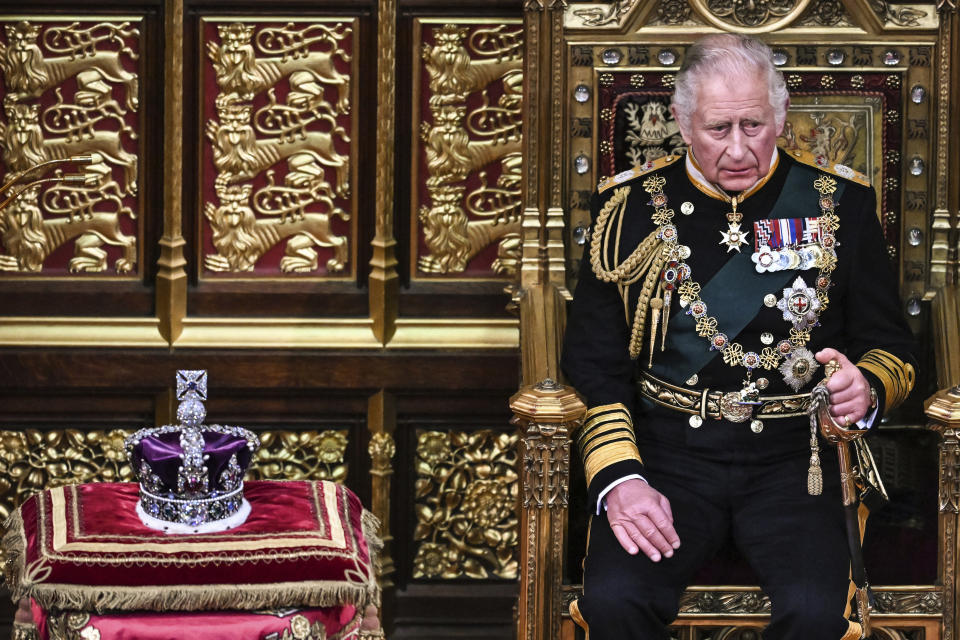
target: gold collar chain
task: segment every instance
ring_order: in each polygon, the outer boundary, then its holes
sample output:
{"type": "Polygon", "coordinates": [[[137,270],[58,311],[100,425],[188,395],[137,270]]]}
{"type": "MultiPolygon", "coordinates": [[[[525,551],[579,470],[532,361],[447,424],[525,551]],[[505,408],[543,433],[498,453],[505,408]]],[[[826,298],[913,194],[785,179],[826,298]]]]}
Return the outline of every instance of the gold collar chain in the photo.
{"type": "MultiPolygon", "coordinates": [[[[680,297],[680,303],[695,320],[697,333],[709,342],[711,350],[720,350],[725,363],[732,367],[743,366],[748,370],[740,395],[743,404],[750,404],[750,399],[768,384],[763,377],[755,383],[751,382],[752,371],[758,367],[767,370],[780,369],[786,382],[797,390],[812,378],[813,370],[818,366],[813,356],[805,346],[810,338],[810,332],[829,303],[829,290],[832,273],[836,267],[835,234],[839,226],[839,220],[834,211],[836,204],[832,196],[836,189],[836,180],[823,174],[814,183],[814,187],[819,193],[821,245],[824,249],[816,265],[819,270],[815,286],[816,306],[808,297],[807,304],[814,308],[812,322],[806,321],[795,322],[789,333],[789,338],[780,341],[775,347],[764,347],[760,352],[750,351],[745,352],[743,346],[718,330],[718,318],[707,314],[707,305],[700,296],[701,284],[691,279],[691,268],[684,262],[690,254],[689,246],[679,245],[677,227],[671,223],[673,210],[667,209],[667,199],[663,191],[665,179],[659,176],[652,176],[643,183],[643,188],[650,194],[655,213],[650,218],[659,226],[658,236],[672,245],[670,256],[662,275],[664,294],[662,305],[664,315],[669,316],[670,293],[675,289],[680,297]]],[[[813,289],[797,291],[801,298],[813,289]]],[[[734,214],[736,211],[736,198],[732,198],[734,214]]],[[[793,286],[803,282],[799,277],[793,286]]]]}

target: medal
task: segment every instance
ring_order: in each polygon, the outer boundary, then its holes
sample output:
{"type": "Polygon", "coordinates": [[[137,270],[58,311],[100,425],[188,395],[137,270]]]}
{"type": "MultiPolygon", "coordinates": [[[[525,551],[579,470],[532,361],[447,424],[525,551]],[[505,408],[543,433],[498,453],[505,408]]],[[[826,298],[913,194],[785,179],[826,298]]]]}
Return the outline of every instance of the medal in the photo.
{"type": "Polygon", "coordinates": [[[737,196],[734,196],[731,200],[732,211],[726,215],[728,222],[728,230],[720,232],[723,238],[719,243],[728,247],[728,253],[733,250],[740,252],[741,245],[747,244],[746,236],[748,232],[740,230],[740,222],[742,219],[742,215],[736,211],[737,205],[737,196]]]}
{"type": "Polygon", "coordinates": [[[790,357],[783,362],[779,368],[784,377],[784,381],[796,391],[812,380],[814,373],[819,366],[812,353],[806,347],[801,347],[794,350],[790,357]]]}
{"type": "Polygon", "coordinates": [[[764,245],[752,254],[751,259],[755,263],[755,268],[758,273],[771,272],[782,270],[780,265],[781,259],[780,252],[774,250],[768,245],[764,245]]]}
{"type": "MultiPolygon", "coordinates": [[[[754,252],[751,257],[758,273],[797,269],[806,270],[819,267],[824,255],[824,247],[833,240],[821,232],[820,218],[800,218],[765,219],[754,222],[754,252]]],[[[834,205],[831,198],[825,196],[820,204],[824,207],[834,205]]]]}
{"type": "Polygon", "coordinates": [[[783,319],[792,323],[796,329],[804,330],[815,325],[819,314],[820,302],[815,289],[808,287],[801,277],[797,277],[792,286],[783,290],[783,297],[777,303],[777,308],[783,312],[783,319]]]}

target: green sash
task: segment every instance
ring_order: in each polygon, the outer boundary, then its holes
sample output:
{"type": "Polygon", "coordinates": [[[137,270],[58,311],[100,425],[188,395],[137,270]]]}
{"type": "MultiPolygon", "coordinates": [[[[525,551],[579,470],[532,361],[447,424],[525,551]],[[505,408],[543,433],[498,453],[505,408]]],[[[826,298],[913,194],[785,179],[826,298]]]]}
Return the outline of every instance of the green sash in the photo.
{"type": "MultiPolygon", "coordinates": [[[[781,289],[796,278],[797,270],[757,273],[749,252],[735,254],[703,287],[699,296],[708,304],[709,314],[719,319],[718,331],[725,333],[731,341],[755,318],[763,305],[762,295],[743,296],[743,292],[765,291],[770,292],[781,289]]],[[[682,308],[670,317],[666,346],[671,358],[662,357],[666,354],[655,353],[651,372],[659,378],[669,381],[685,381],[704,367],[721,352],[709,348],[708,341],[696,333],[694,320],[686,314],[686,309],[682,308]]],[[[817,173],[804,165],[795,164],[791,167],[783,188],[768,217],[785,218],[797,218],[812,217],[810,213],[820,211],[819,202],[820,194],[812,187],[817,173]]],[[[839,201],[845,185],[838,180],[837,190],[833,195],[835,201],[839,201]]]]}

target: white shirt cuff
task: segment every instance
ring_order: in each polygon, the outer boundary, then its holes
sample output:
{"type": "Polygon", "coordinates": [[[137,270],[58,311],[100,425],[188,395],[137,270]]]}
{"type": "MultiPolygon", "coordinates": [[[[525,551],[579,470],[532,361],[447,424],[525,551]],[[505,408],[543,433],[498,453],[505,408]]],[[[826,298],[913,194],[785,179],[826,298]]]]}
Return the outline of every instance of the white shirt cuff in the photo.
{"type": "Polygon", "coordinates": [[[863,430],[870,429],[872,425],[876,418],[879,408],[879,406],[873,408],[872,412],[865,416],[860,420],[857,423],[858,428],[863,430]]]}
{"type": "Polygon", "coordinates": [[[606,510],[604,499],[607,493],[620,484],[631,479],[639,479],[646,482],[646,479],[642,476],[638,474],[630,474],[616,480],[608,485],[599,493],[595,514],[599,515],[601,507],[606,510]]]}

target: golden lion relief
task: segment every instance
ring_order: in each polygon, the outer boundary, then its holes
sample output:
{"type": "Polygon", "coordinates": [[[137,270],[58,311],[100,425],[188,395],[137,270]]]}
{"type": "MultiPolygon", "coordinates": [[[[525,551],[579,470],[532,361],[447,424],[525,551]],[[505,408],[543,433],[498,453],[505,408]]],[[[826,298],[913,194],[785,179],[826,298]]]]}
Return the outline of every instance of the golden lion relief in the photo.
{"type": "MultiPolygon", "coordinates": [[[[0,254],[0,271],[41,272],[47,259],[62,246],[73,243],[73,256],[66,265],[69,272],[100,272],[108,270],[108,245],[121,248],[113,267],[118,274],[133,273],[138,261],[137,237],[123,232],[131,227],[123,218],[135,219],[135,198],[138,188],[138,155],[124,148],[126,141],[138,138],[129,116],[139,105],[137,74],[124,69],[125,60],[138,60],[135,49],[140,31],[128,23],[73,23],[62,26],[37,26],[25,20],[3,26],[6,42],[0,42],[0,63],[6,91],[3,102],[4,121],[0,121],[0,146],[8,179],[41,163],[85,156],[93,160],[85,166],[87,179],[58,182],[41,192],[39,187],[29,189],[0,214],[0,236],[5,254],[0,254]],[[117,84],[124,86],[126,108],[112,97],[117,84]],[[116,166],[124,172],[120,185],[112,178],[116,166]],[[51,92],[55,100],[47,104],[51,92]]],[[[51,182],[64,175],[58,172],[51,182]]]]}
{"type": "Polygon", "coordinates": [[[119,213],[92,212],[82,216],[45,220],[37,204],[39,187],[33,187],[0,213],[0,236],[8,255],[0,254],[0,270],[11,271],[40,272],[49,253],[75,237],[75,255],[69,262],[69,271],[74,272],[98,272],[107,269],[107,252],[101,247],[105,244],[122,247],[123,257],[116,261],[115,268],[118,273],[130,273],[136,264],[136,238],[123,233],[120,228],[119,213]]]}
{"type": "MultiPolygon", "coordinates": [[[[252,43],[254,26],[242,23],[217,26],[221,43],[207,42],[207,51],[212,61],[220,88],[226,92],[233,92],[245,100],[251,99],[258,91],[275,85],[283,78],[297,74],[298,85],[302,87],[312,87],[313,97],[322,99],[323,86],[335,86],[338,92],[336,107],[341,113],[349,110],[350,77],[339,72],[334,65],[337,58],[346,63],[350,61],[351,57],[338,46],[346,34],[341,25],[331,28],[321,25],[312,25],[302,31],[316,31],[320,34],[291,47],[280,57],[258,58],[252,43]],[[322,42],[330,46],[329,52],[309,49],[306,45],[312,42],[322,42]]],[[[291,24],[279,32],[289,36],[291,24]]],[[[261,34],[272,30],[263,30],[261,34]]]]}
{"type": "MultiPolygon", "coordinates": [[[[71,46],[66,49],[68,56],[45,58],[37,43],[39,28],[21,20],[15,25],[6,25],[4,30],[9,44],[0,43],[0,67],[3,71],[10,96],[16,100],[39,97],[47,89],[56,86],[84,71],[94,70],[107,80],[125,85],[126,91],[126,102],[129,109],[136,112],[139,103],[137,75],[124,69],[119,55],[125,52],[135,61],[138,56],[126,46],[121,51],[91,50],[89,46],[71,46]]],[[[112,33],[116,39],[139,35],[139,31],[125,23],[119,25],[99,24],[89,30],[102,29],[112,33]]]]}
{"type": "MultiPolygon", "coordinates": [[[[257,261],[268,250],[283,240],[289,238],[280,266],[282,272],[308,272],[318,269],[318,256],[313,246],[332,247],[335,253],[326,263],[327,270],[333,273],[342,271],[347,261],[347,239],[333,234],[330,229],[330,214],[301,212],[293,217],[277,221],[257,218],[249,204],[252,185],[227,185],[217,190],[221,203],[219,207],[207,202],[204,211],[213,231],[213,242],[219,253],[205,256],[205,266],[212,271],[252,271],[257,261]]],[[[333,213],[348,220],[347,214],[337,208],[333,213]]]]}
{"type": "Polygon", "coordinates": [[[422,57],[429,79],[429,105],[431,119],[420,122],[427,176],[425,182],[430,201],[418,208],[419,229],[429,253],[420,255],[417,264],[418,270],[425,273],[442,274],[463,272],[475,256],[493,243],[498,243],[497,259],[489,266],[494,273],[508,275],[514,273],[519,262],[522,77],[518,30],[510,31],[505,27],[468,29],[448,23],[434,32],[435,44],[422,46],[422,57]],[[468,98],[481,92],[481,107],[468,107],[468,98]],[[488,93],[494,83],[502,89],[494,104],[488,93]],[[493,169],[498,176],[494,184],[488,184],[488,173],[493,169]],[[468,189],[471,179],[481,184],[468,189]],[[484,50],[479,43],[494,43],[484,50]]]}
{"type": "Polygon", "coordinates": [[[331,127],[330,132],[300,129],[292,136],[258,139],[250,124],[252,110],[250,106],[232,101],[232,95],[228,94],[217,101],[220,121],[211,120],[207,122],[207,137],[214,145],[214,164],[222,173],[221,180],[229,182],[252,178],[268,167],[295,154],[308,153],[321,165],[336,169],[336,193],[341,196],[349,196],[350,189],[349,158],[336,152],[334,135],[345,142],[351,141],[343,127],[338,125],[332,116],[328,117],[331,127]]]}
{"type": "Polygon", "coordinates": [[[39,108],[37,104],[5,103],[4,110],[8,124],[0,124],[0,135],[4,141],[3,158],[8,167],[15,171],[21,171],[47,160],[68,158],[75,155],[97,152],[123,169],[125,178],[124,186],[125,192],[131,195],[137,193],[138,156],[124,150],[120,136],[116,131],[94,130],[81,134],[55,138],[44,137],[39,120],[39,108]]]}
{"type": "Polygon", "coordinates": [[[319,269],[318,248],[333,249],[325,267],[328,274],[342,273],[349,262],[349,238],[333,232],[332,219],[349,220],[350,215],[338,204],[351,196],[351,171],[349,123],[350,76],[337,70],[337,65],[351,61],[350,54],[340,46],[352,33],[344,23],[272,26],[233,23],[216,26],[220,41],[205,44],[220,90],[213,103],[217,117],[207,119],[205,127],[217,173],[212,183],[219,202],[206,202],[204,209],[217,253],[204,256],[205,269],[217,272],[252,272],[263,255],[280,243],[285,247],[278,269],[284,273],[308,273],[319,269]],[[254,109],[253,100],[260,93],[266,93],[267,103],[254,109]],[[335,106],[326,98],[335,95],[335,106]]]}

